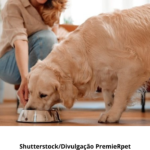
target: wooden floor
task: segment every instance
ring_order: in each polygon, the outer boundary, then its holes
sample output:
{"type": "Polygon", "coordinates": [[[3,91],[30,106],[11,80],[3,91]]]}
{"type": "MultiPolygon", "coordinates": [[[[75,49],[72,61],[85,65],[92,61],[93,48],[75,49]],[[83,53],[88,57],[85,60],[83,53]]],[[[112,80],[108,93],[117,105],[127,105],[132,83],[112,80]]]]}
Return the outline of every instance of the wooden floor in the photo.
{"type": "Polygon", "coordinates": [[[32,123],[17,123],[16,121],[18,117],[18,115],[16,112],[16,103],[12,102],[13,103],[9,102],[10,103],[6,103],[0,104],[0,126],[150,126],[150,111],[146,111],[145,113],[141,113],[140,110],[129,110],[123,113],[119,123],[113,124],[101,124],[97,122],[99,117],[100,113],[104,111],[105,110],[61,110],[59,113],[62,120],[62,123],[40,123],[36,124],[32,123]]]}

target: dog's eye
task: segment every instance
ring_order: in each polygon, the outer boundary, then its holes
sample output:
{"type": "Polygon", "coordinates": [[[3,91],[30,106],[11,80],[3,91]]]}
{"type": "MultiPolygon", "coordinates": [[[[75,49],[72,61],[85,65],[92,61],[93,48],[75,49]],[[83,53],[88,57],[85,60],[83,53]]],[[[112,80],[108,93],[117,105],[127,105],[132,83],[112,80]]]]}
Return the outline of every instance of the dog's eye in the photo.
{"type": "Polygon", "coordinates": [[[48,96],[46,94],[42,94],[41,92],[40,97],[40,98],[44,98],[48,96]]]}

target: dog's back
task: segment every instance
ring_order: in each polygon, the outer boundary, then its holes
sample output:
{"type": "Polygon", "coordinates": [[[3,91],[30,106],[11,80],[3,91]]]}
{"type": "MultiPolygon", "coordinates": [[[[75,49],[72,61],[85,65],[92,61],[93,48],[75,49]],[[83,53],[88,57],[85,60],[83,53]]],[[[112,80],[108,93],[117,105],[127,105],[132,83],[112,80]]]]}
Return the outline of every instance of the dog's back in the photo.
{"type": "Polygon", "coordinates": [[[81,33],[85,41],[89,41],[88,40],[90,36],[90,40],[93,39],[93,41],[91,41],[87,42],[88,46],[88,47],[92,47],[94,45],[98,45],[100,46],[102,51],[102,49],[106,51],[106,49],[109,54],[122,58],[126,58],[131,59],[137,58],[142,63],[146,70],[150,70],[149,63],[150,65],[150,4],[148,4],[143,6],[125,10],[119,11],[121,10],[117,10],[113,13],[101,14],[97,16],[89,18],[86,22],[79,27],[81,33]]]}

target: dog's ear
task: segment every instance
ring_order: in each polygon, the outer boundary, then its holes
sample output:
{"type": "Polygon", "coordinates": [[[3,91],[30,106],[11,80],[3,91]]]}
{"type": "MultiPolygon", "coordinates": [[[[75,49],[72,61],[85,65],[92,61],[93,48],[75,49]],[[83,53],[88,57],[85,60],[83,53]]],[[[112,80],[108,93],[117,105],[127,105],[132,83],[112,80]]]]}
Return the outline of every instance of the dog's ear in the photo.
{"type": "Polygon", "coordinates": [[[55,66],[54,65],[52,69],[55,74],[56,78],[57,76],[57,81],[59,82],[59,86],[56,86],[56,88],[59,94],[60,98],[63,102],[64,106],[67,108],[71,108],[73,105],[75,100],[77,99],[78,95],[78,90],[73,84],[73,82],[69,74],[66,76],[61,69],[55,66]]]}
{"type": "Polygon", "coordinates": [[[60,98],[63,102],[65,107],[67,108],[71,108],[73,106],[74,102],[76,99],[78,94],[78,90],[77,89],[73,84],[71,80],[61,80],[60,85],[59,89],[58,87],[58,93],[59,91],[60,98]]]}

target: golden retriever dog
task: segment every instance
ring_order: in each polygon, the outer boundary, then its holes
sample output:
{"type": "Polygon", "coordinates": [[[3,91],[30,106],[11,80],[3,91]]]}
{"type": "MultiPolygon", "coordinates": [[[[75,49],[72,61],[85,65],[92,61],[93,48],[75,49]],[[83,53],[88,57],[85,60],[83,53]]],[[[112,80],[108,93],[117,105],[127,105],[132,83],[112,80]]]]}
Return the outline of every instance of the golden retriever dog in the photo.
{"type": "Polygon", "coordinates": [[[68,108],[72,107],[76,99],[82,97],[91,91],[95,91],[99,85],[102,89],[106,107],[106,111],[99,117],[99,122],[108,122],[110,123],[119,121],[120,117],[130,101],[130,99],[134,92],[148,80],[150,76],[150,5],[145,5],[140,7],[136,7],[128,10],[116,11],[112,13],[102,14],[92,17],[87,20],[73,32],[68,35],[65,40],[61,41],[59,44],[55,45],[51,53],[43,61],[39,61],[32,69],[29,75],[29,82],[28,86],[30,94],[28,104],[27,102],[26,108],[39,109],[49,110],[54,104],[61,102],[68,108]]]}

